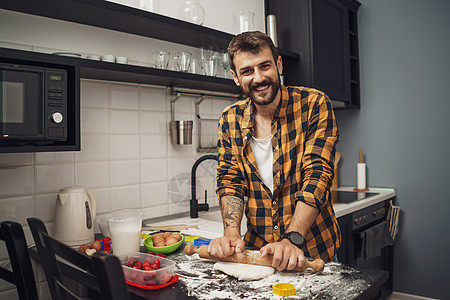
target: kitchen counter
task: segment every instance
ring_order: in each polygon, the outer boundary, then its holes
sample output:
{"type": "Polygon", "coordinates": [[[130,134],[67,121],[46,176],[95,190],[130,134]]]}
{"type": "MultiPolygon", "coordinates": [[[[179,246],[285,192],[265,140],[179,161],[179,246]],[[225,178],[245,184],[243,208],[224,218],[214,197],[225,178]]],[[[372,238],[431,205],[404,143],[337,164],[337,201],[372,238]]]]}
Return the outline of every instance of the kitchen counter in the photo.
{"type": "MultiPolygon", "coordinates": [[[[199,218],[193,219],[189,218],[189,213],[181,214],[174,216],[167,216],[153,219],[149,219],[144,222],[148,225],[151,226],[182,224],[193,225],[197,225],[199,228],[192,228],[185,230],[181,230],[181,234],[194,235],[198,235],[202,237],[212,239],[222,236],[223,232],[223,227],[221,213],[219,207],[213,207],[207,212],[199,212],[199,218]]],[[[395,189],[383,188],[369,188],[369,192],[374,193],[378,193],[377,195],[346,204],[337,203],[333,204],[333,207],[337,218],[347,215],[359,210],[394,197],[397,195],[395,189]]],[[[244,215],[241,225],[241,234],[245,234],[247,221],[244,215]]],[[[339,187],[337,191],[353,191],[353,187],[339,187]]]]}
{"type": "Polygon", "coordinates": [[[179,281],[172,285],[160,290],[150,291],[129,287],[129,291],[135,296],[142,297],[139,299],[176,299],[180,300],[189,299],[281,299],[272,293],[272,285],[281,282],[288,282],[295,286],[296,294],[288,299],[375,299],[380,293],[381,288],[388,277],[388,272],[380,270],[372,270],[349,266],[338,263],[326,263],[324,271],[318,275],[310,270],[303,272],[278,272],[266,278],[255,281],[240,281],[219,271],[214,271],[213,266],[216,261],[201,259],[196,255],[190,257],[184,254],[181,248],[176,252],[171,254],[167,257],[177,263],[176,272],[179,276],[179,281]]]}
{"type": "MultiPolygon", "coordinates": [[[[377,195],[360,200],[348,204],[334,203],[333,206],[337,219],[338,218],[362,209],[368,207],[372,205],[386,200],[392,198],[396,196],[396,192],[395,189],[385,188],[370,188],[367,192],[374,193],[379,193],[377,195]]],[[[353,187],[340,187],[336,190],[341,191],[353,191],[353,187]]]]}

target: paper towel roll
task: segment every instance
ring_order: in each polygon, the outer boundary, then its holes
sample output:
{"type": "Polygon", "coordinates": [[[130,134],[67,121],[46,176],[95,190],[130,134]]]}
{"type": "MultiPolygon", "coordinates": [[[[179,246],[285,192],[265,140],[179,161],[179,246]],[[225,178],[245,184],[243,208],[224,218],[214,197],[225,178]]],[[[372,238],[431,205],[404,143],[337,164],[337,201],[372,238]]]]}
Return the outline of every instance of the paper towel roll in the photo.
{"type": "Polygon", "coordinates": [[[365,189],[366,187],[366,164],[364,163],[358,163],[357,166],[357,188],[360,189],[365,189]]]}

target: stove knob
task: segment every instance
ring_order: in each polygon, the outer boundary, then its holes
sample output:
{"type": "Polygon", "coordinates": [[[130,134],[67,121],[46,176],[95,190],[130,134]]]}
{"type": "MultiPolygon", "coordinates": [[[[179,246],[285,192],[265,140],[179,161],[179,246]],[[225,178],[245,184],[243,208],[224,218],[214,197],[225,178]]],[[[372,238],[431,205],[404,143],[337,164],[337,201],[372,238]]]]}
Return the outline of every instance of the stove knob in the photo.
{"type": "Polygon", "coordinates": [[[50,118],[52,122],[59,124],[60,123],[63,121],[63,115],[59,112],[54,112],[53,114],[52,112],[51,118],[50,118]]]}

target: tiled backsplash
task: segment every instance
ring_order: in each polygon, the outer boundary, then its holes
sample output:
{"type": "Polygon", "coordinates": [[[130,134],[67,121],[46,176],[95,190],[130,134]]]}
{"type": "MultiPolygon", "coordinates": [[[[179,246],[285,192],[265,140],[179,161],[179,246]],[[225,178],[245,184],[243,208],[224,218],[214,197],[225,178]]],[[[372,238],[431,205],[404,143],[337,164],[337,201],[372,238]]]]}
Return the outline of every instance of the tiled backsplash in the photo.
{"type": "MultiPolygon", "coordinates": [[[[53,224],[56,196],[60,188],[72,185],[77,185],[90,188],[96,198],[98,215],[125,208],[141,208],[146,218],[169,215],[189,211],[190,189],[190,174],[193,162],[204,153],[197,153],[197,126],[195,114],[195,97],[183,97],[176,102],[175,119],[185,119],[194,120],[193,141],[192,145],[173,145],[170,141],[169,131],[170,111],[170,95],[166,88],[141,85],[89,80],[81,80],[81,151],[69,152],[0,154],[0,220],[15,220],[25,226],[28,240],[32,243],[27,227],[26,219],[33,215],[45,220],[51,232],[53,224]]],[[[204,197],[204,190],[208,189],[208,202],[213,206],[219,205],[214,191],[216,162],[207,160],[199,166],[197,177],[197,198],[204,197]]],[[[232,102],[219,99],[208,99],[200,106],[201,114],[213,118],[218,118],[225,107],[232,102]]]]}

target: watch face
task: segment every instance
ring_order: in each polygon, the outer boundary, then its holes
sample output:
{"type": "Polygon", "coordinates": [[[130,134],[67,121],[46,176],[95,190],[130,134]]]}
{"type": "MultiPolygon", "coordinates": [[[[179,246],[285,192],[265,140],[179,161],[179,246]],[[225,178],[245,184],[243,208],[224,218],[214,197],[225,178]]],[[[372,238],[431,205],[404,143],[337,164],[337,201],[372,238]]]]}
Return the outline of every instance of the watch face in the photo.
{"type": "Polygon", "coordinates": [[[304,240],[303,236],[300,233],[296,232],[291,232],[290,235],[290,239],[292,243],[299,246],[303,244],[304,240]]]}

